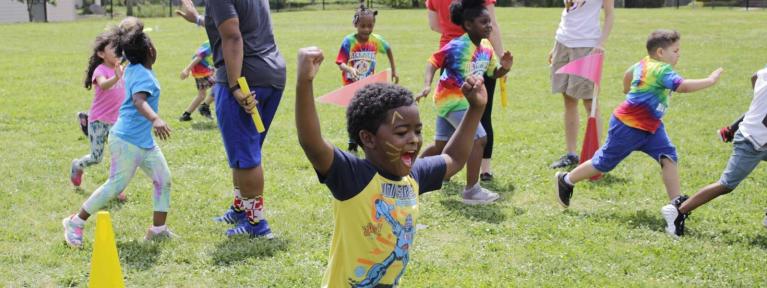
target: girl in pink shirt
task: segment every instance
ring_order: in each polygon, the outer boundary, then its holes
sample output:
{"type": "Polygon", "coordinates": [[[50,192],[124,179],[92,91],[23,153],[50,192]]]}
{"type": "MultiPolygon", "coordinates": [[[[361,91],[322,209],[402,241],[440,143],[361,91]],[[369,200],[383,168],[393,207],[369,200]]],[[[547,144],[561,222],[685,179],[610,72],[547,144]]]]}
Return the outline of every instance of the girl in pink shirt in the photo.
{"type": "MultiPolygon", "coordinates": [[[[74,159],[71,166],[70,179],[74,186],[80,186],[84,169],[89,166],[100,163],[103,157],[104,147],[108,137],[109,131],[118,118],[119,108],[125,98],[125,91],[122,78],[123,67],[119,64],[120,60],[115,53],[116,43],[116,38],[113,31],[105,31],[94,40],[93,52],[90,57],[83,86],[89,90],[94,87],[94,98],[89,112],[88,137],[90,142],[91,152],[79,159],[74,159]]],[[[124,194],[120,193],[119,199],[124,200],[124,194]]]]}

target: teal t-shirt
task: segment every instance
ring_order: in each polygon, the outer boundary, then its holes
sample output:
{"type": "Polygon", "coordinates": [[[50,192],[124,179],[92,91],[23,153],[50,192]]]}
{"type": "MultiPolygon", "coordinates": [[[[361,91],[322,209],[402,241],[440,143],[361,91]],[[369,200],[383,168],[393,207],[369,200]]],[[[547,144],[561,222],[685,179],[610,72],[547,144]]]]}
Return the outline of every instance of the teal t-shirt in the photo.
{"type": "Polygon", "coordinates": [[[155,113],[158,113],[159,109],[160,85],[153,71],[146,68],[140,64],[130,64],[124,71],[125,86],[126,96],[119,110],[119,116],[117,121],[111,131],[111,133],[128,142],[141,148],[148,149],[153,148],[155,145],[152,135],[152,123],[139,112],[133,103],[133,94],[140,92],[148,93],[147,102],[155,113]]]}

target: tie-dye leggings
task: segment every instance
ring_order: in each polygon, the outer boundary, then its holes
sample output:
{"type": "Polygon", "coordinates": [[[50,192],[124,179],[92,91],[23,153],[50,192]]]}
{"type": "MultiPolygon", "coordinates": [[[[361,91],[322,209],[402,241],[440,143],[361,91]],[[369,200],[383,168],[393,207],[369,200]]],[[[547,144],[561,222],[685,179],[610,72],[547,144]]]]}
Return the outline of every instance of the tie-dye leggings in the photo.
{"type": "Polygon", "coordinates": [[[108,137],[112,124],[100,121],[96,121],[88,123],[88,136],[90,143],[91,153],[82,157],[76,161],[76,165],[81,168],[88,167],[100,163],[103,157],[104,147],[107,142],[108,137]]]}
{"type": "Polygon", "coordinates": [[[154,189],[153,194],[153,208],[155,212],[168,212],[170,200],[171,176],[168,166],[163,154],[158,145],[150,149],[143,149],[113,135],[109,137],[109,145],[111,156],[110,176],[107,181],[92,194],[82,207],[88,214],[93,214],[103,207],[120,192],[124,190],[135,174],[137,168],[141,168],[144,173],[152,179],[154,189]]]}

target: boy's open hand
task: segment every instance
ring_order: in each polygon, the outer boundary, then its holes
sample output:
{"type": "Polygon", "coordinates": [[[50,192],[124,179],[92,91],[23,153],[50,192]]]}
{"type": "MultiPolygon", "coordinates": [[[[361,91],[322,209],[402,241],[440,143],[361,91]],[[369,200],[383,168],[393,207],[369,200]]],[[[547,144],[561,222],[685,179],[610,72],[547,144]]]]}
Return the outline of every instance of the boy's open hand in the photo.
{"type": "Polygon", "coordinates": [[[185,69],[183,69],[180,74],[180,79],[183,80],[187,78],[189,76],[190,72],[189,70],[185,69]]]}
{"type": "Polygon", "coordinates": [[[718,82],[719,79],[722,72],[723,72],[723,68],[720,67],[711,73],[708,78],[712,80],[714,84],[718,82]]]}
{"type": "Polygon", "coordinates": [[[175,9],[175,13],[183,18],[187,21],[191,23],[196,23],[196,19],[198,14],[197,10],[194,7],[194,5],[191,0],[181,0],[180,9],[176,10],[175,9]]]}
{"type": "Polygon", "coordinates": [[[415,97],[416,102],[420,102],[420,98],[421,99],[427,96],[428,96],[431,90],[431,87],[429,86],[425,86],[422,90],[417,96],[416,94],[416,99],[415,97]]]}
{"type": "Polygon", "coordinates": [[[155,131],[155,135],[161,139],[162,140],[166,140],[171,137],[170,136],[171,129],[170,128],[160,117],[157,117],[152,123],[152,125],[155,131]]]}
{"type": "Polygon", "coordinates": [[[501,58],[500,63],[502,67],[503,68],[507,70],[511,69],[511,68],[513,64],[513,56],[509,50],[505,51],[501,58]]]}
{"type": "Polygon", "coordinates": [[[487,102],[487,93],[485,88],[483,84],[484,79],[480,76],[472,75],[465,80],[461,87],[461,90],[465,97],[468,101],[471,107],[484,107],[487,102]]]}
{"type": "Polygon", "coordinates": [[[314,79],[324,58],[322,51],[316,47],[312,46],[310,47],[300,48],[298,52],[298,70],[298,80],[310,81],[314,79]]]}

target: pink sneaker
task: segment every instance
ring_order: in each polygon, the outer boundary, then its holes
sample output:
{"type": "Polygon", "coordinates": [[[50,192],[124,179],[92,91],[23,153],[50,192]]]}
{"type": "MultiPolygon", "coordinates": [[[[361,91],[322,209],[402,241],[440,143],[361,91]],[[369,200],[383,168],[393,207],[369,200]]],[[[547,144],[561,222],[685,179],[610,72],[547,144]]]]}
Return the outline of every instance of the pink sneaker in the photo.
{"type": "Polygon", "coordinates": [[[76,159],[72,161],[70,173],[70,180],[72,184],[76,187],[79,187],[81,183],[82,179],[83,172],[84,172],[82,168],[80,168],[77,164],[77,159],[76,159]]]}
{"type": "Polygon", "coordinates": [[[67,217],[62,220],[62,224],[64,228],[64,235],[66,243],[71,247],[76,248],[82,248],[83,232],[83,226],[79,226],[71,222],[72,217],[76,217],[76,215],[72,215],[67,217]]]}
{"type": "Polygon", "coordinates": [[[122,202],[126,202],[127,200],[127,196],[124,191],[121,191],[117,196],[118,201],[122,202]]]}

